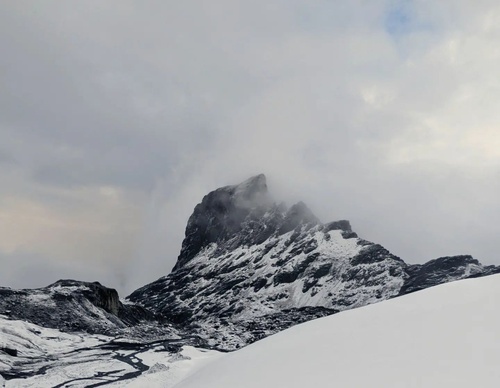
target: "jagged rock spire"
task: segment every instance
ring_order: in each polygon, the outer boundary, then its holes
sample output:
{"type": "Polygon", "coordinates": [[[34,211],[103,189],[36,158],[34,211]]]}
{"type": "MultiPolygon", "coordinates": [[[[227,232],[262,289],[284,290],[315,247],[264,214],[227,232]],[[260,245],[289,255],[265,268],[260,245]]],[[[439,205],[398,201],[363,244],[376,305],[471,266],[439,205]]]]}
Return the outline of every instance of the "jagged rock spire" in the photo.
{"type": "Polygon", "coordinates": [[[242,230],[244,222],[250,214],[259,210],[263,212],[273,205],[268,193],[265,174],[258,174],[237,185],[226,186],[215,190],[206,195],[201,202],[195,208],[188,221],[180,254],[175,268],[179,268],[194,257],[201,249],[212,243],[220,241],[226,241],[242,230]]]}
{"type": "Polygon", "coordinates": [[[195,208],[188,222],[180,254],[174,270],[180,268],[194,257],[205,247],[212,243],[233,242],[225,247],[233,249],[238,246],[249,245],[262,242],[273,234],[284,234],[294,229],[300,225],[316,225],[320,223],[318,219],[303,202],[299,202],[287,210],[286,205],[274,203],[269,194],[265,174],[260,174],[250,178],[239,184],[219,188],[207,194],[195,208]]]}

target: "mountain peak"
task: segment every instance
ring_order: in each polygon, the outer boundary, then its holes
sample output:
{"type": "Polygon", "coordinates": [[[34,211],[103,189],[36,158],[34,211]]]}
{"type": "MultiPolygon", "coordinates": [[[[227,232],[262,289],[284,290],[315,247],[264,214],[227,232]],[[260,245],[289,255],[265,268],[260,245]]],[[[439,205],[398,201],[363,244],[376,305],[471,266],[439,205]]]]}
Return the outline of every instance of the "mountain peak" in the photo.
{"type": "Polygon", "coordinates": [[[272,201],[268,194],[265,174],[260,174],[250,178],[239,184],[222,187],[207,194],[195,208],[188,221],[184,239],[179,257],[175,268],[179,268],[189,261],[205,247],[211,244],[228,240],[240,233],[249,217],[255,213],[259,215],[272,207],[272,201]]]}
{"type": "Polygon", "coordinates": [[[300,225],[316,225],[321,224],[319,220],[312,212],[307,206],[304,202],[300,201],[295,204],[286,212],[284,221],[280,229],[280,234],[286,233],[294,229],[300,225]]]}
{"type": "Polygon", "coordinates": [[[260,174],[250,178],[239,184],[225,188],[230,190],[236,207],[245,208],[254,208],[271,203],[268,193],[268,191],[265,174],[260,174]]]}
{"type": "Polygon", "coordinates": [[[237,192],[244,192],[257,190],[260,191],[267,191],[267,187],[266,176],[263,174],[260,174],[253,176],[243,182],[239,184],[234,186],[236,188],[237,192]]]}

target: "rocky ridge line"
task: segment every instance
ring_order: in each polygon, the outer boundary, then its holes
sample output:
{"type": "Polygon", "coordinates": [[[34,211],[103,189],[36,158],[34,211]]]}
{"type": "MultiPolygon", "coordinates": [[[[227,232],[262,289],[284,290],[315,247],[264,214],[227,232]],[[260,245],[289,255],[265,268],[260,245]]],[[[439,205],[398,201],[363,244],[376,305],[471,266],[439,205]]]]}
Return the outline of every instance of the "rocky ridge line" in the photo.
{"type": "Polygon", "coordinates": [[[298,322],[387,299],[449,281],[499,272],[499,267],[485,267],[469,256],[456,256],[437,259],[422,265],[409,265],[379,245],[359,238],[347,220],[322,224],[302,201],[288,208],[283,204],[274,202],[268,192],[266,178],[262,173],[238,185],[222,187],[207,194],[197,206],[189,219],[177,264],[169,275],[139,289],[128,296],[129,300],[140,305],[206,339],[213,345],[227,349],[234,349],[281,330],[298,322]]]}

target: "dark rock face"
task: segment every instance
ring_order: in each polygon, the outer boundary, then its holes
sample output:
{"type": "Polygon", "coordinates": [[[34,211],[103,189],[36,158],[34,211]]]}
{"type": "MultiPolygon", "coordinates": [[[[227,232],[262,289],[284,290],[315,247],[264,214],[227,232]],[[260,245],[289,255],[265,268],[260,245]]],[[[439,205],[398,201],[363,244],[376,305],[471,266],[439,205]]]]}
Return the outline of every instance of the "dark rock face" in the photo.
{"type": "Polygon", "coordinates": [[[0,352],[4,352],[4,353],[9,355],[13,357],[17,357],[18,355],[18,351],[15,349],[10,348],[6,347],[0,347],[0,352]]]}
{"type": "Polygon", "coordinates": [[[290,325],[324,315],[376,302],[452,280],[489,274],[495,269],[483,266],[468,256],[441,258],[422,265],[408,265],[381,246],[361,239],[353,232],[349,221],[343,220],[322,224],[301,201],[289,209],[270,201],[264,175],[258,175],[238,185],[220,188],[210,193],[198,204],[189,220],[179,259],[171,274],[139,289],[130,295],[129,299],[207,339],[215,346],[232,349],[283,329],[290,325]]]}
{"type": "MultiPolygon", "coordinates": [[[[118,294],[116,290],[102,286],[99,282],[85,283],[73,280],[60,280],[48,286],[49,289],[53,290],[58,288],[62,289],[71,287],[76,288],[80,288],[82,295],[86,297],[92,304],[103,309],[109,313],[118,316],[119,310],[124,307],[120,303],[118,294]]],[[[56,293],[56,298],[65,294],[56,293]]]]}
{"type": "Polygon", "coordinates": [[[460,256],[443,257],[430,261],[422,265],[408,265],[407,270],[409,276],[402,287],[400,293],[401,295],[406,294],[451,281],[459,279],[484,276],[500,272],[500,268],[493,266],[483,266],[469,255],[458,255],[460,256]]]}
{"type": "Polygon", "coordinates": [[[196,206],[193,213],[188,222],[183,243],[176,267],[178,269],[198,254],[200,250],[212,243],[229,240],[243,230],[243,221],[249,218],[258,220],[261,211],[269,202],[265,177],[261,174],[250,179],[237,186],[229,186],[218,189],[205,196],[200,204],[196,206]]]}

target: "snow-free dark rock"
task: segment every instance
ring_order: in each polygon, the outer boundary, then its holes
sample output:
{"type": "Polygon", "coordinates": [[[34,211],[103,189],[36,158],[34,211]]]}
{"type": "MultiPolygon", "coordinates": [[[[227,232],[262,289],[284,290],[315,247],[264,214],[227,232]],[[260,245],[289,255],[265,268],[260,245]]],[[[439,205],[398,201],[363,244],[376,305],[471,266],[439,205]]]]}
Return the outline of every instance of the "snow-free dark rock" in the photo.
{"type": "Polygon", "coordinates": [[[449,256],[443,257],[433,260],[421,265],[408,265],[406,270],[409,276],[402,287],[400,293],[401,295],[410,293],[450,281],[462,278],[470,278],[489,275],[500,272],[500,267],[490,266],[484,266],[470,255],[458,255],[456,256],[449,256]]]}

